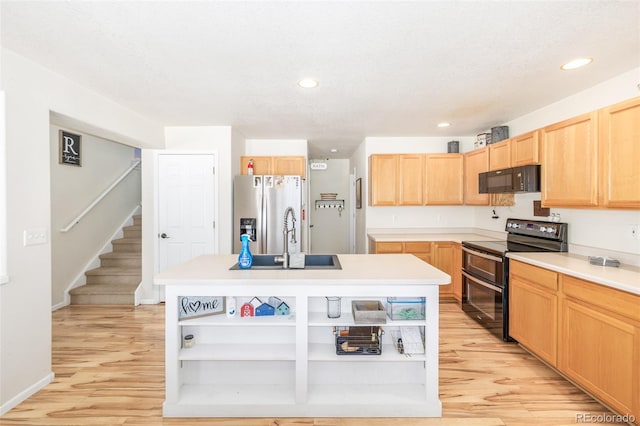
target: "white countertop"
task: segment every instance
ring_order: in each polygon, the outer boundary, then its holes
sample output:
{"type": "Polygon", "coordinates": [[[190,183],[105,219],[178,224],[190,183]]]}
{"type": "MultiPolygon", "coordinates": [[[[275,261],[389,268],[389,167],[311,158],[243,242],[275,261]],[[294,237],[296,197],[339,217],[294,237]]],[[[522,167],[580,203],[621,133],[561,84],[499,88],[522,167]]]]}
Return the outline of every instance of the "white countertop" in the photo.
{"type": "Polygon", "coordinates": [[[338,256],[342,270],[318,269],[307,269],[229,270],[237,261],[237,255],[203,255],[155,275],[154,285],[195,284],[209,285],[214,284],[236,284],[270,285],[277,284],[281,286],[304,284],[318,286],[329,284],[336,285],[342,284],[367,286],[400,284],[407,285],[439,285],[448,284],[452,281],[449,275],[409,254],[342,254],[338,256]]]}
{"type": "Polygon", "coordinates": [[[588,262],[588,257],[569,253],[558,253],[538,252],[532,253],[510,252],[506,255],[511,259],[518,260],[530,264],[603,285],[625,291],[631,293],[640,295],[640,268],[632,266],[611,267],[592,265],[588,262]]]}
{"type": "Polygon", "coordinates": [[[407,241],[411,242],[428,241],[448,241],[460,243],[463,241],[488,241],[499,240],[501,239],[475,233],[457,233],[453,232],[441,233],[419,232],[403,232],[393,233],[381,232],[379,233],[373,232],[368,234],[368,237],[375,242],[386,242],[407,241]]]}

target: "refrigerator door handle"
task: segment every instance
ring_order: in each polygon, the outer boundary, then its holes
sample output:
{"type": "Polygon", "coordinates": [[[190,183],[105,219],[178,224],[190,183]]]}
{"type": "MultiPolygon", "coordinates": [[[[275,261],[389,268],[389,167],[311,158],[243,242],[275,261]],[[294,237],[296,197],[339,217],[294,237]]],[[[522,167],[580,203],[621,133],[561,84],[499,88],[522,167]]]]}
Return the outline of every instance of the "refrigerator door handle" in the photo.
{"type": "Polygon", "coordinates": [[[268,212],[269,198],[264,186],[264,181],[262,182],[261,193],[262,194],[261,201],[260,212],[262,219],[261,233],[260,250],[261,253],[266,254],[268,253],[268,219],[269,221],[268,212]]]}
{"type": "MultiPolygon", "coordinates": [[[[263,221],[262,233],[261,244],[261,253],[267,254],[267,250],[268,246],[267,244],[268,238],[268,209],[263,205],[262,211],[263,221]]],[[[264,202],[264,196],[263,198],[263,204],[264,202]]]]}

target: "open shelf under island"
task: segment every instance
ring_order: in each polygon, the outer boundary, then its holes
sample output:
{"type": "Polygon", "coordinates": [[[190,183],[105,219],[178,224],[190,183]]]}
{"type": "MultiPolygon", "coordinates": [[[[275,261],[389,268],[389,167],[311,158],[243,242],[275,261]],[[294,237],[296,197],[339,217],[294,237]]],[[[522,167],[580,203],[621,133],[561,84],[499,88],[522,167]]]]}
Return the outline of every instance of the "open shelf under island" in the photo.
{"type": "Polygon", "coordinates": [[[438,286],[450,283],[450,276],[410,254],[386,255],[339,255],[341,270],[278,269],[274,270],[228,270],[236,261],[237,255],[204,255],[155,275],[154,283],[165,287],[166,311],[166,396],[162,415],[171,417],[440,417],[442,412],[438,391],[438,286]],[[217,314],[193,317],[180,314],[185,298],[192,298],[194,311],[200,298],[214,297],[223,300],[228,296],[236,298],[237,309],[256,298],[265,302],[272,296],[287,304],[290,313],[279,316],[226,317],[223,307],[217,314]],[[425,298],[425,318],[408,320],[385,319],[367,324],[355,323],[351,310],[351,300],[379,300],[384,304],[387,297],[425,298]],[[382,353],[378,355],[337,355],[334,333],[337,327],[380,326],[383,330],[380,344],[382,353]],[[424,354],[399,354],[391,335],[402,327],[418,327],[424,337],[424,354]],[[341,296],[342,315],[338,318],[327,318],[325,296],[341,296]],[[194,336],[193,347],[183,347],[182,339],[189,334],[194,336]]]}

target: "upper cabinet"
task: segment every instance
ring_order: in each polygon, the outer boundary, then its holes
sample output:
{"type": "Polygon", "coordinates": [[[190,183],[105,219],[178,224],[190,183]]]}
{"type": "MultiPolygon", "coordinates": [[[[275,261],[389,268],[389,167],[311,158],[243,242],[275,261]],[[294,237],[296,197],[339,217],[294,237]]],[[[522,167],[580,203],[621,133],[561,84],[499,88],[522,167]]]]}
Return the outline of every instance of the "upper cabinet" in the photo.
{"type": "Polygon", "coordinates": [[[394,154],[378,154],[376,155],[371,155],[369,161],[369,204],[373,206],[392,206],[398,204],[398,155],[394,154]]]}
{"type": "Polygon", "coordinates": [[[464,174],[464,156],[461,154],[429,154],[425,155],[425,205],[462,205],[464,200],[463,180],[464,174]]]}
{"type": "Polygon", "coordinates": [[[592,112],[543,128],[541,134],[542,165],[541,170],[541,198],[543,207],[596,207],[598,202],[597,191],[598,182],[597,175],[598,156],[597,135],[597,112],[592,112]]]}
{"type": "Polygon", "coordinates": [[[535,131],[529,132],[509,139],[510,143],[510,154],[511,160],[510,167],[514,167],[532,164],[537,164],[540,162],[539,157],[539,131],[535,131]]]}
{"type": "Polygon", "coordinates": [[[255,175],[292,175],[305,177],[306,173],[306,160],[304,156],[242,156],[240,159],[240,166],[241,174],[247,175],[247,166],[250,160],[253,160],[255,175]]]}
{"type": "Polygon", "coordinates": [[[516,136],[506,140],[489,145],[489,169],[490,171],[513,167],[539,163],[539,133],[537,130],[516,136]]]}
{"type": "Polygon", "coordinates": [[[305,177],[306,165],[305,156],[276,156],[272,158],[274,175],[292,175],[305,177]]]}
{"type": "Polygon", "coordinates": [[[512,140],[509,139],[488,145],[489,151],[489,170],[491,171],[503,169],[511,167],[511,141],[512,140]]]}
{"type": "Polygon", "coordinates": [[[640,208],[640,97],[599,110],[599,151],[600,161],[599,200],[602,207],[617,208],[640,208]]]}
{"type": "Polygon", "coordinates": [[[425,165],[424,155],[420,154],[400,154],[398,157],[398,173],[399,205],[424,205],[424,163],[425,165]]]}
{"type": "Polygon", "coordinates": [[[464,153],[464,204],[469,205],[489,205],[489,194],[479,194],[479,180],[478,175],[480,173],[489,171],[489,152],[487,147],[464,153]]]}
{"type": "Polygon", "coordinates": [[[370,156],[369,203],[374,206],[461,205],[463,198],[463,154],[375,154],[370,156]]]}

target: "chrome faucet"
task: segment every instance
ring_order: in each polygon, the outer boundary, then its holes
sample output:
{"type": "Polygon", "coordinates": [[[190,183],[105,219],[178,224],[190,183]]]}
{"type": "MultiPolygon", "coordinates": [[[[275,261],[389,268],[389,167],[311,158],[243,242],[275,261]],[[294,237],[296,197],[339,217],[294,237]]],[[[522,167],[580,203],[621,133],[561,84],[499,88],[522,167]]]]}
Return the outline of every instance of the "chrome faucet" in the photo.
{"type": "Polygon", "coordinates": [[[284,269],[289,269],[289,261],[288,242],[289,244],[288,234],[291,233],[291,242],[295,244],[296,240],[295,223],[296,223],[295,212],[292,207],[287,207],[284,214],[283,229],[283,245],[284,251],[282,256],[278,256],[273,260],[277,263],[282,263],[284,269]],[[289,215],[291,215],[292,221],[292,225],[291,229],[287,229],[289,215]]]}

